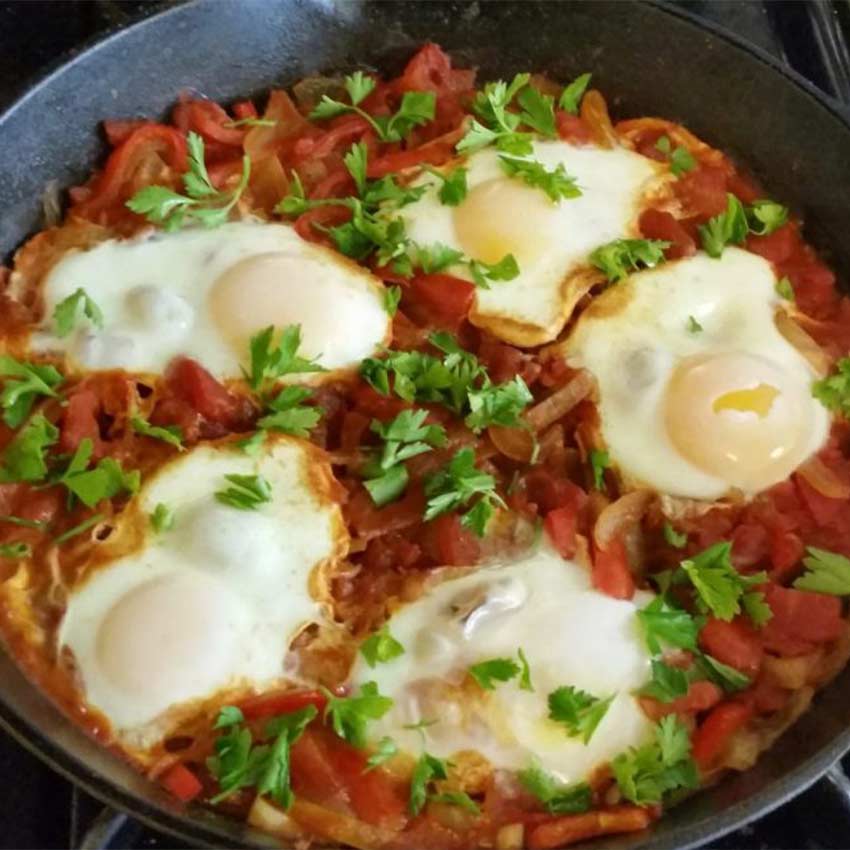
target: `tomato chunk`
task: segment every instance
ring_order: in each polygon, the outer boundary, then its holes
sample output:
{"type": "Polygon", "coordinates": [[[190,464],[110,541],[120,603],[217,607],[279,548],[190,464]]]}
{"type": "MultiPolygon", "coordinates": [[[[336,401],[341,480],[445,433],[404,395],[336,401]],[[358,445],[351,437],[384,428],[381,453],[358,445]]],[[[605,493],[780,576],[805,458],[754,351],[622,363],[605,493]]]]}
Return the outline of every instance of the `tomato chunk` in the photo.
{"type": "Polygon", "coordinates": [[[611,540],[605,549],[596,549],[593,560],[592,579],[593,586],[602,592],[617,599],[630,599],[635,593],[635,583],[629,567],[625,546],[620,539],[611,540]]]}
{"type": "Polygon", "coordinates": [[[433,534],[440,563],[447,565],[458,566],[472,565],[476,563],[480,554],[480,547],[477,539],[473,533],[461,525],[461,521],[456,514],[444,514],[432,520],[431,529],[433,534]]]}
{"type": "Polygon", "coordinates": [[[723,753],[734,733],[744,726],[752,715],[753,710],[750,705],[740,702],[725,702],[715,707],[697,729],[692,737],[692,755],[698,766],[704,769],[715,763],[723,753]]]}
{"type": "Polygon", "coordinates": [[[765,646],[782,654],[804,654],[806,643],[813,644],[828,642],[840,637],[844,629],[844,622],[841,616],[842,607],[841,600],[837,597],[770,584],[765,589],[765,598],[774,615],[761,631],[765,646]],[[788,651],[797,644],[802,651],[788,651]]]}
{"type": "Polygon", "coordinates": [[[192,771],[182,763],[176,763],[165,771],[160,778],[160,782],[165,788],[182,802],[188,802],[197,797],[202,792],[202,785],[200,781],[192,771]]]}
{"type": "Polygon", "coordinates": [[[723,697],[723,691],[711,681],[697,681],[690,685],[687,694],[668,703],[664,703],[653,698],[641,697],[640,702],[645,713],[653,720],[657,720],[669,714],[692,714],[702,712],[711,708],[721,701],[723,697]]]}
{"type": "Polygon", "coordinates": [[[739,619],[728,623],[711,617],[700,632],[699,641],[701,648],[716,659],[752,677],[759,671],[763,657],[763,649],[757,632],[746,623],[739,619]]]}
{"type": "Polygon", "coordinates": [[[231,427],[239,422],[245,412],[245,402],[232,394],[196,361],[182,356],[171,363],[167,375],[169,383],[176,395],[187,402],[208,421],[231,427]]]}
{"type": "Polygon", "coordinates": [[[672,259],[694,255],[696,249],[696,243],[684,226],[669,213],[661,210],[649,209],[642,213],[639,220],[639,228],[644,238],[662,240],[672,243],[665,253],[667,259],[672,259]]]}
{"type": "Polygon", "coordinates": [[[414,320],[446,330],[456,331],[465,320],[474,300],[475,286],[467,281],[445,274],[430,274],[414,277],[404,294],[404,308],[414,320]]]}
{"type": "Polygon", "coordinates": [[[576,511],[573,507],[567,506],[554,509],[546,514],[544,521],[544,527],[554,547],[562,557],[570,559],[575,555],[577,543],[576,535],[577,517],[576,511]]]}
{"type": "Polygon", "coordinates": [[[249,698],[241,702],[239,706],[246,720],[251,720],[294,712],[309,705],[314,705],[318,710],[323,710],[326,704],[326,697],[322,692],[315,690],[307,690],[305,691],[288,691],[264,694],[249,698]]]}
{"type": "Polygon", "coordinates": [[[61,451],[68,453],[74,452],[84,438],[91,439],[95,456],[100,452],[101,444],[97,416],[100,406],[99,398],[92,389],[84,389],[74,393],[70,396],[62,419],[59,445],[61,451]]]}
{"type": "Polygon", "coordinates": [[[528,835],[528,847],[532,850],[545,850],[564,846],[603,835],[640,831],[648,827],[652,820],[652,813],[647,809],[629,805],[624,805],[575,815],[563,816],[533,827],[528,835]]]}

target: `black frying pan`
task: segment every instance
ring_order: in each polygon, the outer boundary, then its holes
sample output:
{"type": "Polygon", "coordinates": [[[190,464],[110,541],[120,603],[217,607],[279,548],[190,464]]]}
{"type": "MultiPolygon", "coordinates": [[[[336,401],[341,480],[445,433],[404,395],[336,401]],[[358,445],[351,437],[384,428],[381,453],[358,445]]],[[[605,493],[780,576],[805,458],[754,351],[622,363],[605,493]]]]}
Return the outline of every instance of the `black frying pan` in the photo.
{"type": "MultiPolygon", "coordinates": [[[[141,21],[80,54],[32,87],[0,120],[0,259],[40,226],[40,199],[47,180],[56,179],[65,187],[83,179],[104,151],[96,127],[103,117],[162,115],[184,87],[224,101],[295,81],[311,72],[367,66],[393,74],[424,40],[434,40],[450,51],[460,65],[479,67],[482,80],[505,77],[522,70],[539,70],[564,81],[590,69],[617,117],[659,115],[680,120],[705,140],[736,155],[764,180],[773,195],[805,215],[808,234],[846,281],[850,272],[850,120],[837,105],[763,53],[669,8],[633,3],[362,2],[347,0],[196,0],[141,21]]],[[[195,844],[275,846],[271,839],[198,807],[187,811],[77,730],[24,678],[6,655],[0,653],[0,723],[26,746],[93,795],[151,825],[195,844]]],[[[850,673],[849,669],[819,696],[815,705],[754,768],[676,807],[647,835],[609,842],[614,847],[684,848],[727,832],[783,803],[820,777],[850,746],[850,673]]]]}

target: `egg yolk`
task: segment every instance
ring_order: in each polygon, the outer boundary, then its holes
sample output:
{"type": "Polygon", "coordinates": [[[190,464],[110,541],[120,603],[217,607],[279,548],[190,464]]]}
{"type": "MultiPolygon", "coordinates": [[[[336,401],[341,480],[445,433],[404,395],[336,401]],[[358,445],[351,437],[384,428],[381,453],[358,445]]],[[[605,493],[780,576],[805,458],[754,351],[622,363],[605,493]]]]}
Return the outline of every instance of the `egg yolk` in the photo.
{"type": "Polygon", "coordinates": [[[311,258],[279,252],[270,252],[249,257],[231,266],[214,283],[209,296],[209,308],[220,332],[240,358],[244,356],[250,337],[271,324],[279,328],[292,324],[301,325],[302,343],[298,352],[309,358],[319,357],[325,347],[324,343],[338,336],[344,338],[351,334],[345,302],[347,293],[344,286],[336,286],[323,264],[311,258]]]}
{"type": "Polygon", "coordinates": [[[675,370],[667,387],[664,412],[667,435],[681,455],[703,471],[747,492],[758,491],[786,478],[803,459],[809,423],[809,400],[801,383],[789,379],[780,368],[763,358],[741,353],[729,353],[720,355],[691,357],[681,362],[675,370]]]}
{"type": "Polygon", "coordinates": [[[494,178],[474,186],[468,193],[463,203],[454,209],[453,219],[455,231],[462,249],[468,257],[490,264],[496,263],[508,254],[513,254],[521,268],[529,265],[545,252],[552,218],[552,205],[542,192],[514,179],[494,178]]]}

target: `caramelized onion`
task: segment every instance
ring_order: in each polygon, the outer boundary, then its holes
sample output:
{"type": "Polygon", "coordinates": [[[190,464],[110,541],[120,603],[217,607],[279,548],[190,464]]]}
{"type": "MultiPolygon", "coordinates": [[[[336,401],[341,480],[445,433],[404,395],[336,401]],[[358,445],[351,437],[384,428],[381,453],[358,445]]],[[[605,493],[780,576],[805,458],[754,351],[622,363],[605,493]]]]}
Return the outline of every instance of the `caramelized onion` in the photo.
{"type": "Polygon", "coordinates": [[[294,840],[299,838],[304,834],[287,814],[262,796],[258,795],[253,802],[247,818],[248,823],[260,830],[283,839],[294,840]]]}
{"type": "Polygon", "coordinates": [[[564,416],[591,393],[594,387],[594,381],[590,373],[581,370],[568,383],[532,408],[525,414],[525,419],[535,431],[540,431],[564,416]]]}
{"type": "Polygon", "coordinates": [[[604,96],[597,90],[593,89],[587,92],[582,99],[580,110],[580,117],[588,126],[595,142],[603,148],[613,148],[619,146],[619,140],[611,121],[604,96]]]}
{"type": "Polygon", "coordinates": [[[318,75],[305,78],[295,84],[292,88],[298,106],[306,111],[310,111],[325,95],[332,99],[340,101],[346,100],[346,91],[343,77],[331,77],[318,75]]]}
{"type": "Polygon", "coordinates": [[[813,456],[797,469],[797,473],[812,487],[825,497],[836,499],[847,499],[850,495],[850,484],[840,479],[833,470],[829,467],[817,456],[813,456]]]}
{"type": "Polygon", "coordinates": [[[809,334],[784,310],[777,310],[774,317],[776,327],[779,332],[807,361],[819,376],[824,376],[830,371],[831,359],[827,354],[809,334]]]}
{"type": "Polygon", "coordinates": [[[290,810],[290,816],[296,823],[310,833],[335,844],[349,845],[360,850],[372,850],[391,845],[397,838],[397,832],[372,825],[345,814],[324,807],[296,797],[290,810]]]}
{"type": "Polygon", "coordinates": [[[492,426],[488,430],[488,436],[497,450],[503,455],[513,460],[523,462],[529,462],[534,455],[535,445],[535,438],[533,432],[529,429],[518,427],[492,426]]]}
{"type": "Polygon", "coordinates": [[[604,550],[613,539],[618,538],[624,541],[632,537],[635,527],[639,526],[648,507],[653,497],[652,491],[647,490],[636,490],[624,495],[603,509],[595,524],[593,533],[595,545],[604,550]]]}

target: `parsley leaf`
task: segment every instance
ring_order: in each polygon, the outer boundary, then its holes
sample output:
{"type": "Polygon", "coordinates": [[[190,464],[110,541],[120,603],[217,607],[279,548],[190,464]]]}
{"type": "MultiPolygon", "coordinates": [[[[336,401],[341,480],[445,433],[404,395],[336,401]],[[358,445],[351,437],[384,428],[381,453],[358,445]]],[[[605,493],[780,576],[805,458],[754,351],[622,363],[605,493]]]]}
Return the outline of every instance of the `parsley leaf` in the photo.
{"type": "Polygon", "coordinates": [[[443,205],[457,206],[465,199],[468,190],[467,183],[468,168],[459,165],[447,174],[431,166],[422,166],[426,172],[438,178],[442,183],[438,193],[439,199],[443,205]]]}
{"type": "Polygon", "coordinates": [[[264,430],[258,430],[249,436],[243,439],[236,441],[235,445],[248,455],[255,458],[260,452],[265,441],[266,433],[264,430]]]}
{"type": "Polygon", "coordinates": [[[309,433],[318,423],[321,417],[321,409],[315,406],[302,405],[303,401],[312,396],[312,391],[303,387],[287,386],[280,391],[277,396],[266,400],[266,406],[271,412],[259,419],[257,425],[262,429],[281,432],[304,438],[309,437],[309,433]]]}
{"type": "Polygon", "coordinates": [[[398,752],[398,747],[391,737],[384,736],[378,743],[377,748],[367,760],[367,766],[364,772],[368,772],[378,767],[393,758],[398,752]]]}
{"type": "Polygon", "coordinates": [[[579,783],[571,785],[564,785],[559,783],[539,765],[535,759],[530,766],[519,772],[518,779],[523,788],[539,800],[549,813],[559,815],[576,814],[588,811],[592,803],[592,796],[590,786],[586,783],[579,783]]]}
{"type": "Polygon", "coordinates": [[[0,482],[37,482],[43,480],[48,472],[45,456],[46,449],[58,440],[59,433],[57,428],[40,413],[32,417],[5,448],[2,455],[2,465],[0,465],[0,482]]]}
{"type": "Polygon", "coordinates": [[[237,706],[228,705],[220,708],[218,716],[213,726],[214,730],[225,728],[244,722],[244,716],[242,712],[237,706]]]}
{"type": "Polygon", "coordinates": [[[850,595],[850,559],[836,553],[813,547],[807,547],[807,556],[802,560],[806,568],[806,572],[794,582],[794,587],[803,590],[838,596],[850,595]]]}
{"type": "MultiPolygon", "coordinates": [[[[477,93],[473,102],[473,109],[484,124],[474,119],[468,131],[456,146],[458,152],[470,151],[491,144],[496,144],[499,149],[519,155],[526,155],[532,153],[532,136],[516,131],[523,119],[519,114],[507,110],[516,95],[528,85],[530,74],[517,74],[509,85],[503,81],[497,81],[486,84],[483,90],[477,93]]],[[[544,109],[536,101],[532,107],[535,112],[534,116],[524,110],[533,123],[542,118],[545,125],[544,109]]]]}
{"type": "Polygon", "coordinates": [[[409,482],[409,474],[404,464],[399,464],[366,479],[363,483],[376,506],[381,507],[397,500],[403,495],[409,482]]]}
{"type": "Polygon", "coordinates": [[[687,326],[687,330],[691,333],[698,333],[704,330],[703,329],[702,325],[695,319],[693,315],[689,315],[688,320],[687,326]]]}
{"type": "Polygon", "coordinates": [[[710,680],[727,692],[736,692],[746,689],[751,683],[750,678],[736,669],[721,662],[709,655],[700,654],[696,661],[697,670],[701,672],[710,680]]]}
{"type": "Polygon", "coordinates": [[[637,617],[644,634],[647,646],[653,655],[661,654],[664,645],[689,650],[696,650],[700,625],[687,611],[671,605],[664,596],[658,596],[642,609],[637,612],[637,617]]]}
{"type": "Polygon", "coordinates": [[[396,315],[402,295],[401,287],[396,285],[387,286],[384,293],[384,309],[391,318],[396,315]]]}
{"type": "Polygon", "coordinates": [[[604,450],[592,449],[589,454],[589,459],[591,467],[595,489],[600,490],[605,490],[605,483],[604,472],[610,465],[609,453],[604,450]]]}
{"type": "Polygon", "coordinates": [[[509,658],[499,658],[480,662],[469,667],[468,673],[483,690],[494,690],[497,682],[507,682],[519,675],[521,671],[520,664],[509,658]]]}
{"type": "Polygon", "coordinates": [[[568,175],[562,163],[558,164],[554,169],[547,169],[545,165],[539,161],[512,157],[501,154],[499,157],[502,169],[510,176],[520,178],[528,185],[535,188],[540,188],[550,199],[554,204],[562,200],[579,197],[583,194],[576,183],[576,178],[568,175]]]}
{"type": "Polygon", "coordinates": [[[53,317],[57,335],[61,338],[68,336],[72,331],[76,318],[79,305],[83,304],[83,315],[98,328],[103,328],[103,317],[102,312],[98,306],[90,297],[83,288],[78,288],[75,292],[57,304],[54,310],[53,317]]]}
{"type": "Polygon", "coordinates": [[[687,534],[676,531],[670,523],[665,521],[662,531],[665,542],[675,548],[683,548],[687,545],[688,538],[687,534]]]}
{"type": "Polygon", "coordinates": [[[411,815],[417,815],[422,809],[427,801],[428,787],[433,780],[447,779],[447,770],[446,763],[442,760],[425,752],[423,752],[417,761],[412,772],[408,809],[411,815]]]}
{"type": "Polygon", "coordinates": [[[469,261],[469,270],[475,284],[478,288],[489,289],[490,281],[505,281],[512,280],[519,275],[519,268],[515,258],[512,254],[508,254],[495,264],[487,264],[482,261],[476,260],[469,261]]]}
{"type": "Polygon", "coordinates": [[[362,141],[352,145],[349,151],[343,158],[344,164],[354,180],[359,195],[363,195],[366,189],[367,180],[366,176],[368,155],[368,150],[366,144],[362,141]]]}
{"type": "Polygon", "coordinates": [[[492,425],[508,427],[518,427],[522,425],[521,414],[528,404],[533,401],[533,396],[521,377],[517,375],[513,380],[502,384],[485,386],[479,389],[471,389],[468,393],[470,412],[464,420],[467,427],[477,433],[492,425]]]}
{"type": "Polygon", "coordinates": [[[522,89],[517,96],[517,102],[521,108],[520,119],[521,123],[530,127],[543,135],[551,138],[556,136],[556,131],[554,109],[554,100],[552,96],[543,94],[533,86],[529,85],[522,89]]]}
{"type": "Polygon", "coordinates": [[[660,660],[652,659],[651,664],[652,677],[650,682],[638,691],[641,695],[651,697],[663,703],[669,703],[686,694],[689,688],[688,674],[683,670],[669,665],[660,660]]]}
{"type": "Polygon", "coordinates": [[[642,267],[651,268],[665,261],[664,250],[670,246],[669,242],[658,240],[634,239],[618,239],[601,246],[592,252],[588,259],[592,265],[604,272],[610,282],[617,282],[628,276],[630,272],[642,267]]]}
{"type": "Polygon", "coordinates": [[[87,469],[92,450],[92,441],[86,437],[80,443],[66,470],[59,480],[62,485],[90,509],[103,500],[112,498],[125,491],[132,493],[138,492],[140,482],[140,474],[138,470],[124,471],[120,462],[111,457],[102,458],[94,468],[87,469]]]}
{"type": "Polygon", "coordinates": [[[424,519],[428,521],[440,515],[468,505],[478,495],[478,499],[461,518],[462,525],[482,537],[493,511],[493,503],[503,505],[502,499],[495,493],[495,480],[493,476],[478,469],[475,465],[475,454],[472,448],[467,447],[459,450],[447,465],[427,479],[425,485],[425,493],[428,498],[424,519]]]}
{"type": "Polygon", "coordinates": [[[836,370],[833,374],[812,383],[812,396],[819,401],[829,410],[837,412],[846,418],[850,419],[850,357],[841,357],[836,364],[836,370]]]}
{"type": "Polygon", "coordinates": [[[549,719],[564,725],[568,734],[572,737],[581,737],[585,745],[589,742],[599,724],[607,712],[615,695],[604,698],[595,697],[573,686],[563,686],[548,694],[549,719]]]}
{"type": "Polygon", "coordinates": [[[436,243],[426,246],[413,243],[408,253],[412,267],[420,269],[426,274],[430,274],[440,272],[454,265],[467,262],[462,252],[440,243],[436,243]]]}
{"type": "Polygon", "coordinates": [[[0,544],[0,557],[10,559],[20,559],[30,557],[31,553],[31,548],[28,544],[21,542],[11,542],[13,543],[0,544]]]}
{"type": "Polygon", "coordinates": [[[374,668],[378,663],[387,663],[400,656],[405,652],[403,645],[390,634],[388,626],[384,625],[381,629],[369,636],[360,646],[360,651],[370,668],[374,668]]]}
{"type": "Polygon", "coordinates": [[[63,377],[54,366],[19,361],[7,354],[0,354],[0,375],[6,379],[0,397],[0,406],[4,410],[3,419],[6,425],[14,429],[20,427],[30,415],[34,402],[38,396],[57,397],[56,389],[63,381],[63,377]]]}
{"type": "Polygon", "coordinates": [[[366,682],[361,686],[359,695],[348,697],[336,697],[330,691],[325,691],[328,700],[324,715],[326,721],[329,717],[332,727],[337,735],[357,747],[362,748],[367,745],[367,726],[370,721],[379,719],[391,709],[393,702],[391,698],[379,694],[376,682],[366,682]]]}
{"type": "Polygon", "coordinates": [[[531,678],[531,673],[528,661],[522,648],[518,648],[518,654],[520,665],[520,682],[519,686],[521,690],[532,692],[535,690],[531,678]]]}
{"type": "Polygon", "coordinates": [[[792,283],[787,276],[784,276],[778,280],[775,286],[776,293],[781,297],[789,301],[794,302],[795,300],[795,294],[792,283]]]}
{"type": "Polygon", "coordinates": [[[131,424],[133,431],[142,435],[163,441],[179,449],[183,449],[182,442],[182,432],[179,426],[174,425],[164,426],[154,426],[144,419],[134,415],[131,419],[131,424]]]}
{"type": "Polygon", "coordinates": [[[732,543],[721,541],[694,556],[681,562],[681,566],[697,592],[697,604],[701,610],[710,612],[722,620],[730,621],[741,612],[746,596],[750,600],[744,604],[748,612],[759,625],[770,618],[770,609],[764,604],[762,592],[750,590],[754,586],[768,581],[765,572],[745,577],[735,569],[730,558],[732,543]]]}
{"type": "Polygon", "coordinates": [[[301,326],[293,323],[282,330],[276,344],[274,343],[275,331],[274,326],[269,326],[251,338],[249,346],[250,352],[250,370],[248,375],[251,386],[255,391],[261,390],[266,382],[274,381],[287,374],[298,374],[327,371],[313,360],[299,356],[297,352],[301,344],[301,326]]]}
{"type": "Polygon", "coordinates": [[[358,70],[351,75],[346,77],[344,81],[344,85],[353,105],[357,105],[365,99],[374,89],[376,84],[374,79],[363,74],[363,72],[358,70]]]}
{"type": "Polygon", "coordinates": [[[456,806],[476,815],[480,814],[480,808],[476,802],[466,793],[461,791],[447,791],[441,793],[431,794],[428,800],[432,802],[456,806]]]}
{"type": "Polygon", "coordinates": [[[727,207],[725,212],[711,218],[706,224],[699,227],[699,232],[703,248],[710,257],[719,258],[722,254],[724,247],[729,244],[741,244],[745,239],[749,230],[746,213],[743,206],[734,194],[727,193],[727,207]]]}
{"type": "Polygon", "coordinates": [[[151,525],[156,533],[162,533],[171,529],[174,524],[174,514],[172,509],[167,505],[163,503],[158,503],[150,516],[151,525]]]}
{"type": "Polygon", "coordinates": [[[656,143],[655,148],[669,157],[671,172],[678,177],[687,172],[693,170],[696,166],[696,160],[687,148],[680,146],[673,149],[670,140],[667,136],[661,136],[656,143]]]}
{"type": "Polygon", "coordinates": [[[182,195],[165,187],[155,185],[144,187],[126,202],[126,206],[132,211],[147,218],[150,222],[164,227],[166,231],[173,231],[189,223],[196,223],[206,227],[215,227],[225,223],[229,218],[230,213],[241,197],[249,181],[251,169],[251,161],[247,155],[243,156],[241,178],[234,191],[219,191],[213,186],[206,168],[203,138],[191,130],[187,135],[189,171],[182,176],[187,195],[182,195]]]}
{"type": "Polygon", "coordinates": [[[758,236],[769,235],[782,226],[788,221],[789,209],[771,200],[761,199],[753,202],[746,210],[749,230],[758,236]]]}
{"type": "Polygon", "coordinates": [[[216,491],[214,495],[217,501],[240,510],[255,510],[262,504],[270,502],[272,497],[271,485],[262,475],[227,474],[223,478],[233,486],[220,491],[216,491]]]}
{"type": "Polygon", "coordinates": [[[633,748],[619,755],[612,761],[611,766],[617,785],[625,798],[638,805],[647,805],[661,802],[664,794],[677,788],[696,788],[699,781],[695,764],[690,756],[690,737],[687,729],[675,715],[668,715],[655,726],[655,740],[639,748],[633,748]]]}
{"type": "Polygon", "coordinates": [[[579,76],[564,88],[559,101],[560,108],[574,115],[578,115],[581,100],[588,86],[591,79],[591,73],[584,73],[579,76]]]}

